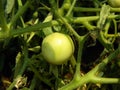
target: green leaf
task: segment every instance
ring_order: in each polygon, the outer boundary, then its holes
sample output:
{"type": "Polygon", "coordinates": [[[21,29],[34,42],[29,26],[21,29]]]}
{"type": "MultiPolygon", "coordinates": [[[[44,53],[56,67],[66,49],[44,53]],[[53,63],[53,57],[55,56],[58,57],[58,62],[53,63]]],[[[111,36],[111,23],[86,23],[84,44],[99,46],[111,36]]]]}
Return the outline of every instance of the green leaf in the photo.
{"type": "Polygon", "coordinates": [[[19,51],[16,57],[16,62],[15,66],[14,77],[16,77],[20,71],[23,64],[22,55],[21,51],[20,53],[19,51]]]}
{"type": "Polygon", "coordinates": [[[97,26],[99,28],[103,28],[103,27],[105,24],[105,22],[107,18],[110,13],[110,7],[109,6],[104,4],[101,9],[100,16],[97,26]]]}
{"type": "Polygon", "coordinates": [[[32,48],[29,48],[29,50],[37,53],[38,51],[39,53],[40,47],[41,46],[36,46],[32,48]]]}
{"type": "Polygon", "coordinates": [[[15,0],[7,0],[7,4],[5,10],[5,11],[7,14],[11,13],[13,7],[15,2],[15,0]]]}
{"type": "Polygon", "coordinates": [[[55,25],[57,26],[53,26],[53,29],[58,32],[60,31],[62,27],[59,25],[55,25]]]}
{"type": "MultiPolygon", "coordinates": [[[[53,27],[47,27],[43,29],[43,31],[46,36],[52,33],[53,33],[52,28],[53,27]]],[[[53,16],[50,12],[43,22],[47,22],[52,20],[53,16]]]]}

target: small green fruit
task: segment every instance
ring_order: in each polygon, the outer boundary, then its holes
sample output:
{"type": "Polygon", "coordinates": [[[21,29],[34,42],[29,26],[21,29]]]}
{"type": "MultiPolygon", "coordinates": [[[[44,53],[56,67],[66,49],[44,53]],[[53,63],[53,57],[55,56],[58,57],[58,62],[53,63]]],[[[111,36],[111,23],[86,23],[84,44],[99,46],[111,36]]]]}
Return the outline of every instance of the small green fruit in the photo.
{"type": "Polygon", "coordinates": [[[72,39],[67,35],[60,33],[56,33],[58,32],[54,33],[53,33],[45,37],[42,43],[42,52],[43,56],[49,63],[57,65],[63,64],[65,62],[71,57],[74,51],[74,45],[72,39]]]}

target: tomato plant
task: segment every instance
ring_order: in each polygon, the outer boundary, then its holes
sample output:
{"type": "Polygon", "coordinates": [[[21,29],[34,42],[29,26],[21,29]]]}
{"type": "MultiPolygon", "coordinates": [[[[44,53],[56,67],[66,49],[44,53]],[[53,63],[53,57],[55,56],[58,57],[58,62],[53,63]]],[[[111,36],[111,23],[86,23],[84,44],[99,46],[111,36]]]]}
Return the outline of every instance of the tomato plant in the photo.
{"type": "Polygon", "coordinates": [[[0,90],[119,90],[120,86],[120,52],[120,8],[119,10],[120,5],[119,0],[0,0],[0,90]]]}

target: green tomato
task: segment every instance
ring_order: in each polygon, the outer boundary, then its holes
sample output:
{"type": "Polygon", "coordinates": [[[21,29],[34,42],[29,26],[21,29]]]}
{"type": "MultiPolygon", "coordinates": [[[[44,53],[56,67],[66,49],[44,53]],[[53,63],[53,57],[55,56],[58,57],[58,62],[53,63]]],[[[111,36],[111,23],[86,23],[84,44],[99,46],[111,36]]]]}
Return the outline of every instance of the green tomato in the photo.
{"type": "Polygon", "coordinates": [[[108,0],[109,5],[113,7],[120,7],[120,0],[108,0]]]}
{"type": "Polygon", "coordinates": [[[72,55],[74,52],[74,45],[72,39],[67,35],[61,33],[55,32],[57,33],[53,33],[47,36],[43,39],[42,46],[42,52],[43,56],[46,60],[47,61],[52,64],[58,65],[62,64],[68,60],[69,60],[69,59],[72,55]]]}

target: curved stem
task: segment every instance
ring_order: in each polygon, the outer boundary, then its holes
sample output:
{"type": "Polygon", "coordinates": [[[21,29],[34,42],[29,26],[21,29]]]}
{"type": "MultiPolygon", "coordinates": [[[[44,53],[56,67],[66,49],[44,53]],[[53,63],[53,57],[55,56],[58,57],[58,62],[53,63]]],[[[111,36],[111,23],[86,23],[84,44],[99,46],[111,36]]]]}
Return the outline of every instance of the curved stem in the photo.
{"type": "Polygon", "coordinates": [[[110,41],[106,39],[102,30],[100,30],[100,32],[98,36],[98,39],[105,48],[109,51],[113,51],[114,50],[113,45],[110,41]]]}
{"type": "Polygon", "coordinates": [[[83,21],[82,23],[90,32],[90,30],[94,30],[95,28],[96,27],[92,25],[87,21],[83,21]]]}

